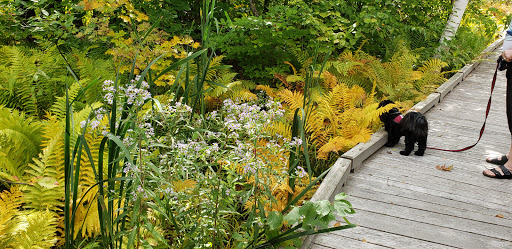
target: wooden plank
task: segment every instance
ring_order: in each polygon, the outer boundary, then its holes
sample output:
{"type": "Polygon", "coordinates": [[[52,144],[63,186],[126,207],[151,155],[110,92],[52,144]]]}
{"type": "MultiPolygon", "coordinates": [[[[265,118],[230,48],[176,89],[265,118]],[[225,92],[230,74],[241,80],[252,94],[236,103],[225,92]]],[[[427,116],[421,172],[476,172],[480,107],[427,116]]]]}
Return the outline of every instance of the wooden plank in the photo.
{"type": "MultiPolygon", "coordinates": [[[[335,233],[330,233],[328,234],[322,234],[318,235],[315,241],[315,244],[323,246],[330,248],[346,248],[375,249],[379,249],[388,248],[390,247],[385,247],[374,244],[353,239],[340,236],[335,233]]],[[[312,246],[313,249],[316,249],[316,247],[312,246]]]]}
{"type": "Polygon", "coordinates": [[[387,248],[419,248],[423,249],[430,248],[428,249],[447,248],[454,248],[443,245],[434,243],[400,235],[389,233],[383,231],[371,229],[366,227],[359,226],[354,228],[340,231],[332,232],[335,234],[344,237],[358,240],[365,241],[372,244],[383,246],[387,248]]]}
{"type": "Polygon", "coordinates": [[[378,185],[382,188],[375,187],[374,182],[367,182],[368,184],[355,183],[349,186],[344,189],[349,196],[348,200],[351,201],[352,197],[357,197],[366,198],[377,201],[381,200],[387,202],[398,205],[410,207],[435,213],[439,213],[451,216],[467,219],[503,226],[507,228],[512,228],[512,213],[500,213],[506,217],[504,218],[495,217],[498,212],[493,210],[450,200],[438,198],[421,193],[409,191],[407,192],[401,191],[395,187],[378,185]]]}
{"type": "MultiPolygon", "coordinates": [[[[406,157],[400,155],[396,152],[391,152],[395,154],[389,154],[378,157],[374,157],[369,160],[362,172],[374,173],[378,174],[382,169],[392,174],[411,176],[416,176],[421,179],[428,177],[449,181],[455,181],[485,188],[484,190],[493,190],[494,188],[495,179],[489,178],[484,178],[480,181],[475,181],[474,177],[476,173],[481,173],[480,167],[476,167],[470,164],[472,158],[464,158],[465,161],[460,162],[461,158],[449,158],[427,155],[423,157],[412,156],[406,157]],[[453,166],[453,170],[449,172],[436,169],[437,165],[442,166],[453,166]],[[373,170],[379,170],[376,172],[373,170]]],[[[493,164],[485,163],[491,165],[493,164]]]]}
{"type": "Polygon", "coordinates": [[[368,199],[364,197],[351,196],[350,201],[355,208],[356,212],[362,210],[403,219],[413,219],[422,223],[433,225],[437,227],[442,227],[477,235],[481,235],[487,237],[491,240],[495,240],[512,241],[512,227],[507,227],[480,221],[473,220],[441,213],[433,210],[425,210],[398,204],[400,203],[391,202],[386,199],[381,199],[381,201],[368,199]]]}
{"type": "Polygon", "coordinates": [[[506,205],[512,204],[512,192],[504,191],[496,191],[494,185],[495,179],[482,177],[481,181],[487,181],[486,185],[478,185],[473,181],[466,179],[472,179],[472,175],[462,171],[458,178],[453,172],[446,172],[436,169],[434,165],[425,166],[413,160],[417,158],[410,158],[407,163],[394,163],[391,158],[382,158],[378,157],[379,163],[371,164],[366,165],[365,172],[376,172],[375,177],[379,177],[394,181],[403,182],[419,186],[426,186],[435,191],[440,191],[448,193],[457,193],[457,195],[475,200],[488,200],[489,203],[494,203],[506,205]]]}
{"type": "MultiPolygon", "coordinates": [[[[475,205],[483,208],[496,210],[496,215],[510,211],[510,200],[495,200],[490,198],[485,198],[487,193],[474,193],[454,194],[454,189],[448,189],[445,187],[440,187],[436,184],[430,182],[427,184],[421,184],[422,181],[417,179],[405,179],[405,177],[398,179],[390,174],[381,174],[379,171],[378,175],[355,174],[349,181],[353,181],[357,180],[362,181],[374,181],[379,183],[404,189],[413,192],[417,192],[430,195],[436,198],[442,198],[457,201],[466,205],[475,205]]],[[[459,191],[463,192],[466,190],[459,188],[455,188],[459,191]]],[[[478,176],[483,178],[485,176],[478,176]]]]}
{"type": "Polygon", "coordinates": [[[489,239],[488,237],[463,231],[433,225],[414,220],[390,216],[364,210],[356,210],[356,214],[352,215],[350,220],[355,222],[359,226],[382,231],[392,234],[396,234],[407,237],[416,238],[421,240],[457,248],[512,248],[512,242],[494,239],[489,239]]]}

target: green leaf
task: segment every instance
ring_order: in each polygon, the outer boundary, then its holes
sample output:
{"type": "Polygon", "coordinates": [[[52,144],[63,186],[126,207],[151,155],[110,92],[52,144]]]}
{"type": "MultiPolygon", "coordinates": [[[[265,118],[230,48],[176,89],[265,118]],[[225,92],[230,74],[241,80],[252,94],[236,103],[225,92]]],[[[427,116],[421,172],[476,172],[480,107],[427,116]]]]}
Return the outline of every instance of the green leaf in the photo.
{"type": "Polygon", "coordinates": [[[351,214],[355,213],[351,205],[348,201],[336,201],[333,203],[334,207],[334,208],[338,215],[342,216],[346,216],[347,214],[351,214]]]}
{"type": "Polygon", "coordinates": [[[321,217],[323,217],[329,214],[330,212],[330,202],[327,200],[320,200],[322,201],[318,201],[314,202],[314,206],[316,210],[316,213],[321,217]]]}
{"type": "Polygon", "coordinates": [[[294,207],[289,213],[284,216],[284,220],[288,221],[290,224],[294,224],[297,223],[300,217],[299,209],[301,208],[297,207],[294,207]]]}
{"type": "Polygon", "coordinates": [[[268,219],[268,223],[270,230],[275,230],[281,227],[282,226],[283,218],[282,214],[275,211],[271,211],[269,215],[267,219],[268,219]]]}
{"type": "Polygon", "coordinates": [[[232,236],[235,240],[240,241],[244,240],[243,239],[243,236],[239,233],[234,233],[232,236]]]}
{"type": "Polygon", "coordinates": [[[349,196],[344,193],[340,193],[336,195],[334,199],[335,199],[335,201],[343,200],[347,198],[349,196]]]}

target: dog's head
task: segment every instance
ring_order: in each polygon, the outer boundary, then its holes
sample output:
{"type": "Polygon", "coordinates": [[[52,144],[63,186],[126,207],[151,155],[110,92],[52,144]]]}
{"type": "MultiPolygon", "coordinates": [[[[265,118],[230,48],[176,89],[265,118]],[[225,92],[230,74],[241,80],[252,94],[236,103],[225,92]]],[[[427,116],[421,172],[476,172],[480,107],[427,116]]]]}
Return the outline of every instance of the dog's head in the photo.
{"type": "MultiPolygon", "coordinates": [[[[399,109],[394,107],[387,112],[381,114],[379,117],[382,122],[387,123],[392,121],[396,118],[395,117],[401,114],[399,110],[397,110],[399,109]]],[[[378,108],[384,107],[389,104],[394,104],[394,102],[390,100],[384,100],[380,102],[378,108]]]]}

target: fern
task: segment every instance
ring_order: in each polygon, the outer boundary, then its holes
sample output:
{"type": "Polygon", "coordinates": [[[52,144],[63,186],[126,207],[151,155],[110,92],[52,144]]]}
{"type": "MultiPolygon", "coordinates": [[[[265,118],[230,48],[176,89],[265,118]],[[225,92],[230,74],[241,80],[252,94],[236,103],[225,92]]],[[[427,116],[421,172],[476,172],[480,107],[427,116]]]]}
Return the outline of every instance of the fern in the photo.
{"type": "Polygon", "coordinates": [[[39,248],[43,249],[50,248],[57,242],[56,233],[57,218],[55,213],[48,211],[37,211],[33,212],[25,212],[19,215],[15,219],[16,225],[12,228],[13,240],[9,245],[14,248],[25,249],[39,248]]]}
{"type": "Polygon", "coordinates": [[[293,92],[288,89],[281,89],[277,94],[277,96],[281,98],[287,105],[288,109],[293,111],[298,108],[302,108],[304,103],[304,97],[302,93],[297,92],[293,92]]]}
{"type": "Polygon", "coordinates": [[[28,114],[41,117],[54,101],[56,96],[62,95],[65,82],[73,80],[70,76],[66,76],[67,70],[61,56],[53,50],[42,51],[30,50],[22,50],[24,48],[4,46],[0,48],[0,57],[5,58],[0,65],[1,68],[0,73],[0,103],[13,108],[21,110],[28,114]]]}
{"type": "Polygon", "coordinates": [[[13,227],[15,226],[15,217],[19,211],[18,209],[21,205],[22,201],[21,194],[22,194],[18,187],[12,187],[9,192],[6,190],[0,193],[0,248],[6,248],[10,244],[13,239],[12,234],[13,227]]]}
{"type": "Polygon", "coordinates": [[[42,128],[41,123],[30,117],[26,117],[25,114],[16,110],[10,110],[7,108],[0,107],[0,152],[0,176],[2,177],[15,176],[19,178],[23,175],[24,170],[33,157],[34,157],[40,152],[42,144],[41,137],[42,128]]]}
{"type": "Polygon", "coordinates": [[[56,167],[48,164],[48,158],[51,150],[54,144],[52,144],[44,149],[39,159],[34,159],[34,163],[29,163],[29,168],[26,172],[26,178],[32,181],[33,183],[24,189],[24,195],[25,207],[33,209],[58,211],[62,206],[61,197],[64,196],[64,183],[63,179],[59,179],[59,174],[56,167]]]}
{"type": "Polygon", "coordinates": [[[277,96],[276,91],[277,90],[269,86],[265,85],[257,85],[256,88],[256,90],[261,90],[265,92],[265,94],[273,98],[276,98],[277,96]]]}
{"type": "Polygon", "coordinates": [[[263,128],[263,131],[273,136],[277,134],[278,134],[285,138],[291,138],[292,133],[291,132],[291,124],[287,123],[280,122],[278,121],[274,121],[274,122],[267,126],[263,128]]]}

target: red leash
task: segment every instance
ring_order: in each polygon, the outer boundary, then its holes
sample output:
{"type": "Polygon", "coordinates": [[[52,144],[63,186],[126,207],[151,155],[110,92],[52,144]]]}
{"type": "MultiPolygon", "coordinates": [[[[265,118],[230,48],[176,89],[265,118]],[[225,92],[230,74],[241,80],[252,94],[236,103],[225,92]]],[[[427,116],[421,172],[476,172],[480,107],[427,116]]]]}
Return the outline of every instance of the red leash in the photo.
{"type": "Polygon", "coordinates": [[[453,152],[459,152],[471,149],[472,148],[477,145],[481,138],[484,132],[487,119],[490,110],[491,104],[492,94],[494,89],[497,76],[498,68],[499,64],[498,64],[495,71],[491,86],[491,90],[490,95],[487,106],[485,118],[484,122],[480,131],[479,137],[475,144],[468,146],[464,148],[455,150],[443,149],[436,148],[430,147],[425,147],[428,149],[438,150],[442,151],[453,152]]]}

